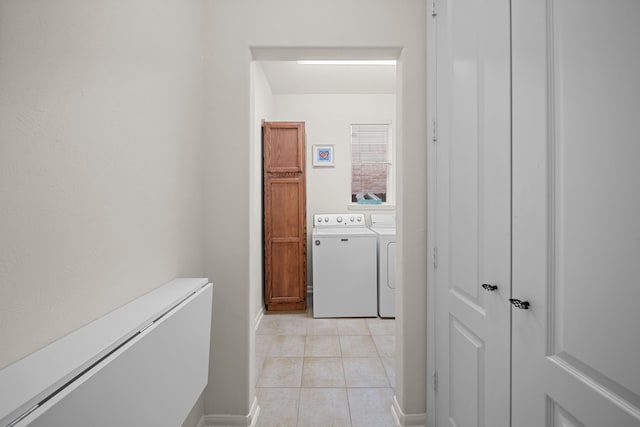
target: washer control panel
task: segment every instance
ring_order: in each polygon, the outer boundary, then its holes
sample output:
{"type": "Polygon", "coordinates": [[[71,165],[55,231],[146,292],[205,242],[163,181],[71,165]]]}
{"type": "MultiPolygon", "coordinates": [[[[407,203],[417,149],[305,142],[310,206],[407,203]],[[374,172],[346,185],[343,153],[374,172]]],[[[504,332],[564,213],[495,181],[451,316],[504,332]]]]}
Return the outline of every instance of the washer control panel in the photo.
{"type": "Polygon", "coordinates": [[[358,213],[346,213],[344,214],[318,214],[314,215],[314,227],[366,227],[365,215],[358,213]]]}

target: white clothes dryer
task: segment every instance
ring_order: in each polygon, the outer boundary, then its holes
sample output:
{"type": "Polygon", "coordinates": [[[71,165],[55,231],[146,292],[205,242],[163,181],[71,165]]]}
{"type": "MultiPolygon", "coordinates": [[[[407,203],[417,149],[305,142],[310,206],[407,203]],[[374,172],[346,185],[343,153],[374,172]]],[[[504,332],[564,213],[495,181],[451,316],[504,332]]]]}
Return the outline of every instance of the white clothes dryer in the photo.
{"type": "Polygon", "coordinates": [[[377,235],[377,262],[378,266],[377,271],[378,313],[380,317],[395,318],[395,277],[396,249],[397,243],[395,214],[371,214],[371,228],[377,235]]]}
{"type": "Polygon", "coordinates": [[[376,234],[367,227],[363,214],[347,213],[343,214],[315,214],[312,236],[313,315],[318,318],[337,317],[377,317],[376,247],[377,243],[376,234]]]}

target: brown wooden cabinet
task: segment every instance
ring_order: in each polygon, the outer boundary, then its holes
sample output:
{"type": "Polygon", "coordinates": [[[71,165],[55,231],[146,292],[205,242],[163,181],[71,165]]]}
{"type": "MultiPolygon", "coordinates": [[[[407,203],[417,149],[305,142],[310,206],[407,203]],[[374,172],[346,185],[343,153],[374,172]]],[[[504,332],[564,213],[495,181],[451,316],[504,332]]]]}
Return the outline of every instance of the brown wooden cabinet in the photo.
{"type": "Polygon", "coordinates": [[[306,310],[306,197],[305,174],[305,128],[303,122],[263,122],[263,156],[264,206],[264,268],[265,306],[267,311],[306,310]]]}

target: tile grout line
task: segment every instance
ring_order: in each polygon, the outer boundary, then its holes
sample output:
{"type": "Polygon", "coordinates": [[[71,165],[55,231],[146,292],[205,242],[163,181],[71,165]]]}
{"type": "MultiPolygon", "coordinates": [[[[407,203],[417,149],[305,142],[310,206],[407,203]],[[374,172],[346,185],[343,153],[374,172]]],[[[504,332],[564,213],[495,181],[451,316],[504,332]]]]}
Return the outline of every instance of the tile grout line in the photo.
{"type": "Polygon", "coordinates": [[[343,372],[345,388],[346,400],[349,417],[349,422],[350,426],[353,426],[353,422],[352,415],[351,406],[349,398],[349,388],[347,383],[347,379],[346,372],[344,364],[344,358],[342,348],[342,342],[340,332],[336,323],[336,329],[338,333],[338,339],[340,350],[340,360],[343,372]]]}
{"type": "Polygon", "coordinates": [[[373,338],[373,334],[372,336],[372,340],[377,353],[381,364],[386,377],[389,388],[394,388],[392,387],[391,386],[391,381],[389,377],[389,375],[383,361],[383,357],[377,343],[373,338]]]}
{"type": "Polygon", "coordinates": [[[301,395],[302,387],[299,387],[298,390],[298,408],[296,420],[296,427],[300,424],[300,420],[301,402],[301,395]]]}
{"type": "MultiPolygon", "coordinates": [[[[386,357],[382,355],[377,343],[373,337],[373,333],[372,336],[372,340],[374,341],[374,345],[378,354],[386,376],[388,382],[389,388],[391,388],[395,395],[395,385],[392,385],[391,377],[390,377],[389,373],[386,368],[384,363],[384,359],[382,358],[386,357]]],[[[388,334],[384,333],[386,334],[376,335],[377,336],[396,336],[396,334],[388,334]]],[[[395,365],[395,356],[394,354],[393,359],[394,365],[395,365]]],[[[395,350],[395,339],[394,341],[394,352],[395,350]]],[[[395,318],[393,318],[394,324],[395,327],[395,318]]],[[[394,370],[395,370],[395,366],[394,366],[394,370]]]]}

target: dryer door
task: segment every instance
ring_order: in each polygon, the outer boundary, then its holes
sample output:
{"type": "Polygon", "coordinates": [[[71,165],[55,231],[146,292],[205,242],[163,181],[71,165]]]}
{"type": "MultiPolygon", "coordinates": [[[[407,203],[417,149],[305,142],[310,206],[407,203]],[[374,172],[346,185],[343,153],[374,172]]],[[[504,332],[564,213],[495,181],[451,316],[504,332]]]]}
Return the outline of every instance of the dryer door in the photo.
{"type": "Polygon", "coordinates": [[[391,289],[395,289],[396,285],[395,284],[395,276],[396,254],[396,248],[397,244],[396,241],[388,242],[386,247],[387,253],[387,272],[386,285],[391,289]]]}

